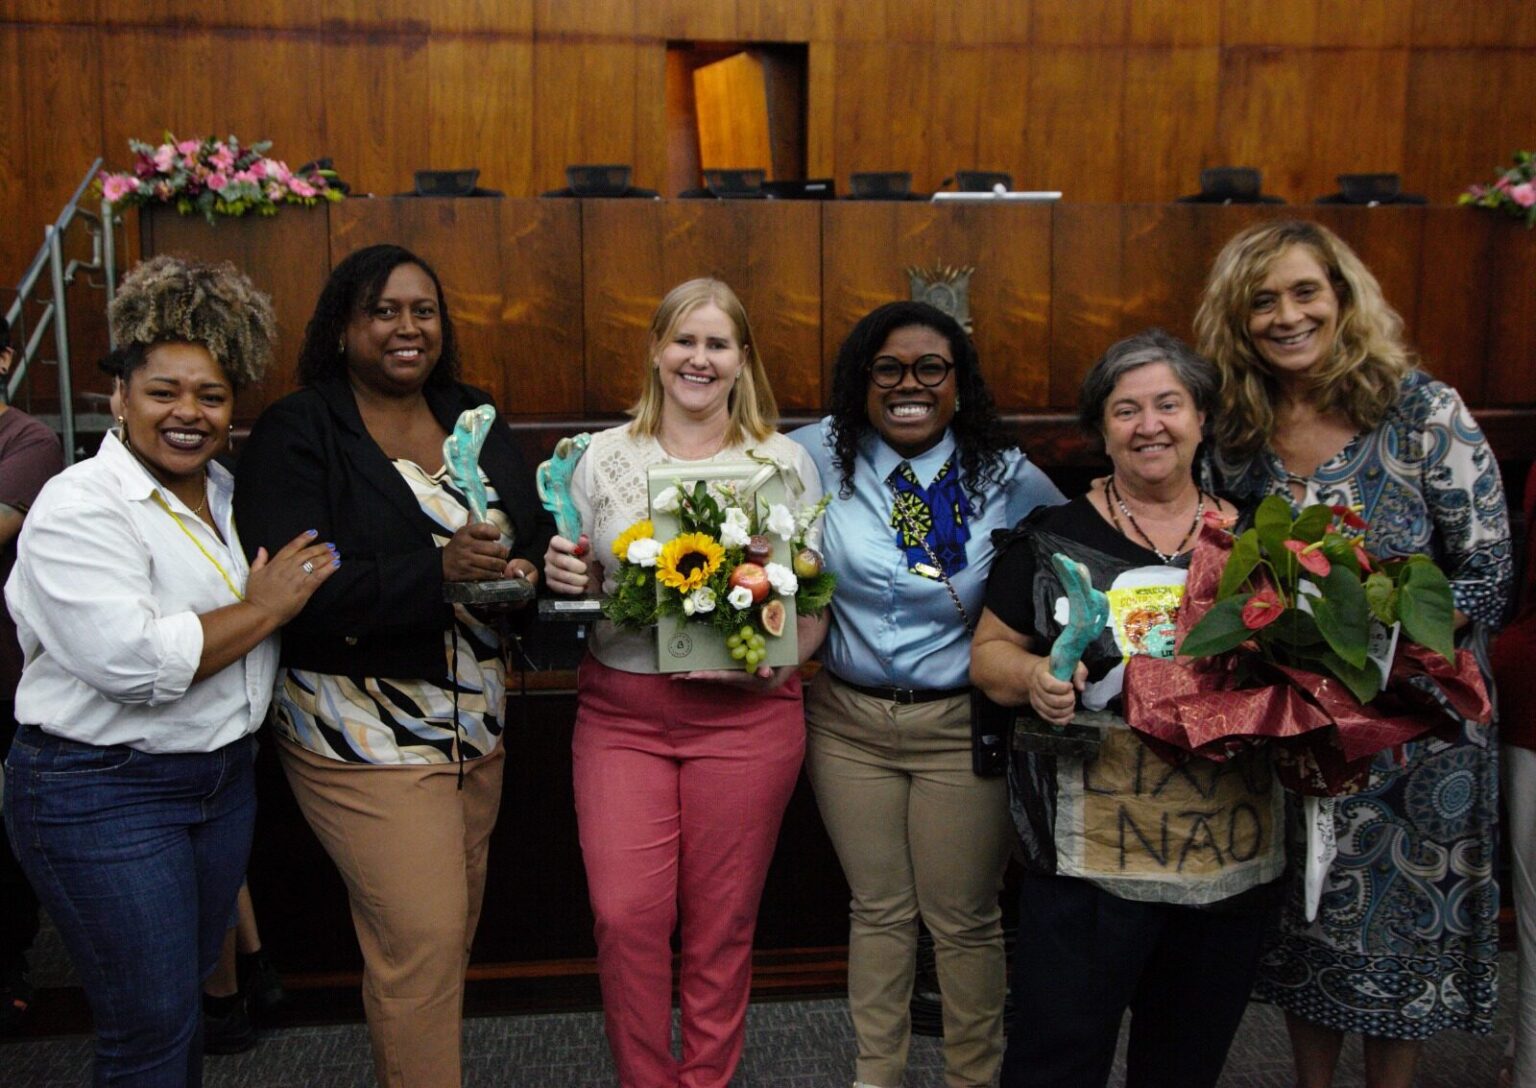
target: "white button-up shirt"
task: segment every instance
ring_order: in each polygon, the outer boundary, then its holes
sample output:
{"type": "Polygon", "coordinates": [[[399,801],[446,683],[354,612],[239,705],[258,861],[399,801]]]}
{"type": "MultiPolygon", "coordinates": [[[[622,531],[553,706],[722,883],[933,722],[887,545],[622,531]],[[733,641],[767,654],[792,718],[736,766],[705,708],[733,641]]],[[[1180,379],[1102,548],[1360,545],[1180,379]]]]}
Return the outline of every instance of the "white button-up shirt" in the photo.
{"type": "Polygon", "coordinates": [[[277,665],[277,639],[273,636],[215,675],[192,683],[204,647],[200,615],[237,602],[234,586],[243,593],[249,569],[231,519],[232,476],[219,465],[208,464],[209,503],[223,540],[146,470],[114,435],[107,435],[96,458],[74,465],[48,483],[27,515],[19,540],[19,558],[4,591],[26,662],[16,694],[15,718],[52,734],[95,745],[121,745],[157,753],[214,751],[259,728],[268,709],[277,665]]]}

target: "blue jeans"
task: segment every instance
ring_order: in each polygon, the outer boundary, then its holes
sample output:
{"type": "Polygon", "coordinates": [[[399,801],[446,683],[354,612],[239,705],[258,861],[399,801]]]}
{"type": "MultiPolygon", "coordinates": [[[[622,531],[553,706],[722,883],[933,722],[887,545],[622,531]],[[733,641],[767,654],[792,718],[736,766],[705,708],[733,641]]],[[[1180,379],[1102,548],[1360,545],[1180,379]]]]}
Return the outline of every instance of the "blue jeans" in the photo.
{"type": "Polygon", "coordinates": [[[90,1001],[96,1030],[95,1085],[194,1088],[201,1084],[201,985],[215,966],[251,847],[255,809],[253,766],[255,739],[247,737],[213,753],[149,754],[123,746],[94,746],[45,734],[35,726],[21,725],[6,762],[5,820],[17,857],[68,948],[90,1001]]]}

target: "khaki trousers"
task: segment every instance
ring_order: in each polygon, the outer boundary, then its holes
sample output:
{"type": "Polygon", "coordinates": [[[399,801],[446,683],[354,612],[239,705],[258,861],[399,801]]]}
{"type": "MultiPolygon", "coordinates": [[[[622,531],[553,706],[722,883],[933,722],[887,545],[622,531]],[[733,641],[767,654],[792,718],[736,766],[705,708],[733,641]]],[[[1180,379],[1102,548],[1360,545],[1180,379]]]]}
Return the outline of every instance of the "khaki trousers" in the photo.
{"type": "Polygon", "coordinates": [[[483,898],[489,840],[501,799],[504,749],[465,763],[463,789],[458,789],[458,764],[390,766],[351,764],[319,756],[279,737],[280,759],[301,810],[344,879],[364,964],[363,995],[377,1078],[387,1088],[451,1088],[460,1084],[462,1008],[465,972],[483,898]]]}
{"type": "Polygon", "coordinates": [[[937,974],[942,992],[946,1083],[953,1088],[990,1085],[1002,1056],[1005,967],[999,900],[1002,876],[1014,839],[1003,778],[980,778],[972,773],[968,700],[963,696],[905,707],[858,693],[823,671],[807,693],[807,767],[820,811],[852,891],[848,989],[858,1049],[855,1080],[888,1088],[900,1085],[907,1064],[918,917],[922,918],[934,939],[937,974]]]}

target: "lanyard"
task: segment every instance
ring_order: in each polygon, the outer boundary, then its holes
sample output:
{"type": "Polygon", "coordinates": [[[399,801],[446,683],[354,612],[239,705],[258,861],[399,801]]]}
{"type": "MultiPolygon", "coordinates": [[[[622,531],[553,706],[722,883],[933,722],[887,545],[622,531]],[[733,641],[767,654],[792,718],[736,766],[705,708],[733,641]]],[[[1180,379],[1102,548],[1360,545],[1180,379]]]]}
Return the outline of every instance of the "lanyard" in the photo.
{"type": "Polygon", "coordinates": [[[227,571],[186,526],[181,517],[173,511],[157,489],[151,495],[157,503],[174,521],[178,527],[187,537],[204,557],[218,572],[237,600],[245,600],[244,596],[237,587],[227,571]]]}

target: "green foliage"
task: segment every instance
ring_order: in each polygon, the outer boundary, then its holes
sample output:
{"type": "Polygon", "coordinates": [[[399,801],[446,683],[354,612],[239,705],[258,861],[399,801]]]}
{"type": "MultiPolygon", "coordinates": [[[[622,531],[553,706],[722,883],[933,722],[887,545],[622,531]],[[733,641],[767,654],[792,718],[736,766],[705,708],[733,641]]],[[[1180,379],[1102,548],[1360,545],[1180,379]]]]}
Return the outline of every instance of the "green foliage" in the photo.
{"type": "Polygon", "coordinates": [[[1353,510],[1319,504],[1306,508],[1293,518],[1283,497],[1268,496],[1257,506],[1252,527],[1236,537],[1222,574],[1214,604],[1187,634],[1178,652],[1185,657],[1208,657],[1256,646],[1259,659],[1336,677],[1363,703],[1379,694],[1383,669],[1368,657],[1372,623],[1401,624],[1403,636],[1451,659],[1454,653],[1453,630],[1454,609],[1449,581],[1430,558],[1420,555],[1384,561],[1363,557],[1364,524],[1353,510]],[[1243,609],[1262,591],[1274,593],[1282,612],[1256,607],[1246,616],[1243,609]]]}

